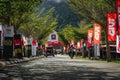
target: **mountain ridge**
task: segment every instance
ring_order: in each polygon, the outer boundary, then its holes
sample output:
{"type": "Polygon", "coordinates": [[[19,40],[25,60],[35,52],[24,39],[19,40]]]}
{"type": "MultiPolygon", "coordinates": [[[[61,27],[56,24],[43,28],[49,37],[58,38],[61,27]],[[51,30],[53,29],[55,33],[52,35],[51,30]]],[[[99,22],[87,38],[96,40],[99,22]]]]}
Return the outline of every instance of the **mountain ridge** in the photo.
{"type": "Polygon", "coordinates": [[[55,7],[55,12],[54,10],[53,16],[55,16],[55,18],[58,14],[58,25],[56,27],[56,31],[61,31],[65,26],[69,24],[75,27],[78,27],[79,25],[79,23],[81,19],[78,15],[74,13],[74,11],[70,9],[66,1],[64,0],[44,0],[42,4],[41,3],[40,8],[46,8],[46,10],[48,10],[52,7],[55,7]]]}

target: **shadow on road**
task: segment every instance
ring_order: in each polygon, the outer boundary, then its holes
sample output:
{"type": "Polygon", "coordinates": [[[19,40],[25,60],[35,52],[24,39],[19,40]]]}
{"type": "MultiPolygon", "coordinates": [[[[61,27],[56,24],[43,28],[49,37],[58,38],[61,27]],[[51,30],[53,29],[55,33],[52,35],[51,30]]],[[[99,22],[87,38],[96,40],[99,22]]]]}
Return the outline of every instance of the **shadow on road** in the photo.
{"type": "MultiPolygon", "coordinates": [[[[15,68],[11,68],[11,70],[7,69],[7,68],[3,70],[4,69],[0,69],[0,80],[107,80],[105,79],[110,80],[110,79],[113,80],[119,80],[120,76],[119,78],[120,75],[118,76],[107,75],[110,73],[108,73],[102,71],[98,71],[98,70],[94,68],[94,69],[89,67],[89,68],[84,66],[84,67],[68,66],[60,66],[54,65],[53,67],[49,66],[37,66],[33,68],[26,68],[22,67],[24,68],[19,67],[19,66],[15,68]]],[[[115,73],[111,73],[110,74],[114,74],[115,73]]]]}

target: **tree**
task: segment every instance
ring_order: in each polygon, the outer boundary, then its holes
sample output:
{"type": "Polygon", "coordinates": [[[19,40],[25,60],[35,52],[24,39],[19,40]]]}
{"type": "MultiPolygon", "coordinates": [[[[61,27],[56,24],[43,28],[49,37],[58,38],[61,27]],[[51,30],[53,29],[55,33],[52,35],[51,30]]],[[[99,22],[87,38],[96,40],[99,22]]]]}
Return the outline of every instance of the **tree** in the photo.
{"type": "Polygon", "coordinates": [[[107,27],[106,22],[107,24],[106,20],[107,16],[106,18],[107,13],[114,12],[115,12],[115,1],[113,0],[68,0],[69,6],[78,14],[83,17],[85,17],[83,18],[91,22],[95,22],[99,24],[103,27],[105,34],[105,36],[107,48],[106,52],[107,50],[107,61],[111,61],[110,49],[109,44],[107,37],[107,29],[106,25],[107,27]]]}
{"type": "Polygon", "coordinates": [[[71,25],[64,26],[66,27],[64,28],[63,28],[61,32],[58,32],[58,34],[63,43],[66,44],[70,43],[70,40],[73,39],[75,40],[75,42],[81,41],[79,40],[82,39],[86,40],[87,38],[87,33],[89,28],[92,28],[92,24],[87,22],[84,18],[83,20],[80,21],[80,23],[79,27],[75,27],[71,25]]]}
{"type": "Polygon", "coordinates": [[[72,38],[73,39],[76,41],[80,39],[80,33],[78,31],[79,28],[76,28],[71,25],[66,25],[65,28],[63,28],[61,32],[58,32],[58,34],[60,38],[64,44],[69,44],[72,38]]]}
{"type": "Polygon", "coordinates": [[[27,1],[23,0],[16,1],[18,0],[2,0],[0,3],[0,22],[5,25],[9,26],[13,25],[11,26],[14,26],[15,30],[15,33],[20,26],[22,22],[23,23],[24,23],[30,14],[31,15],[33,12],[34,14],[35,9],[39,3],[42,1],[40,0],[35,0],[37,1],[33,0],[28,1],[30,0],[27,1]]]}
{"type": "Polygon", "coordinates": [[[33,14],[30,15],[28,19],[28,22],[22,24],[22,28],[21,26],[19,30],[22,30],[28,37],[32,36],[33,38],[38,39],[40,43],[43,43],[48,35],[54,30],[57,24],[57,18],[53,18],[53,14],[52,14],[54,10],[54,7],[52,8],[46,12],[45,8],[42,9],[33,14]]]}

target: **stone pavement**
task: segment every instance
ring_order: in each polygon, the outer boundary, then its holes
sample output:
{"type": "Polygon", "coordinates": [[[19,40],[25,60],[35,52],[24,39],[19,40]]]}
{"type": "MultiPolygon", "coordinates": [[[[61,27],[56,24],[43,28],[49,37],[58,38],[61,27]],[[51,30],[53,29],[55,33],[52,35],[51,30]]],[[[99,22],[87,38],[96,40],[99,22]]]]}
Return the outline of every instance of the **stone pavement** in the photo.
{"type": "Polygon", "coordinates": [[[40,57],[36,56],[38,57],[34,57],[26,58],[28,57],[23,57],[23,59],[14,58],[7,60],[0,60],[0,67],[8,66],[12,64],[17,64],[23,62],[31,61],[37,59],[45,57],[43,56],[38,56],[40,57]]]}

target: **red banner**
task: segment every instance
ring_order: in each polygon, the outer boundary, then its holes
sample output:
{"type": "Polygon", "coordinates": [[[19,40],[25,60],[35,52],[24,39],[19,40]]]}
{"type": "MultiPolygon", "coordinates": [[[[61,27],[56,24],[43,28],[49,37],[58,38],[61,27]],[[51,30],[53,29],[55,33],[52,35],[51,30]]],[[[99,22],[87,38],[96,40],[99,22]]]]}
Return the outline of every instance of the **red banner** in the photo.
{"type": "Polygon", "coordinates": [[[120,0],[116,0],[116,8],[117,14],[117,18],[118,30],[119,35],[120,33],[120,0]]]}
{"type": "Polygon", "coordinates": [[[88,30],[87,41],[87,46],[92,46],[93,36],[93,30],[88,30]]]}
{"type": "Polygon", "coordinates": [[[21,39],[14,39],[14,46],[21,46],[21,39]]]}
{"type": "Polygon", "coordinates": [[[116,41],[116,13],[108,13],[107,15],[107,19],[108,33],[108,41],[116,41]]]}
{"type": "Polygon", "coordinates": [[[99,24],[95,23],[94,26],[94,44],[100,44],[101,34],[101,26],[99,24]]]}

